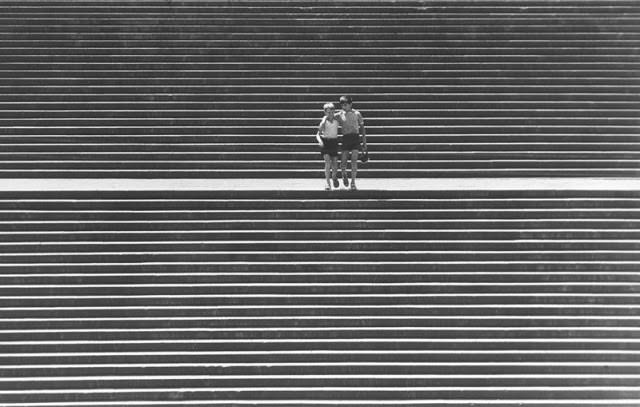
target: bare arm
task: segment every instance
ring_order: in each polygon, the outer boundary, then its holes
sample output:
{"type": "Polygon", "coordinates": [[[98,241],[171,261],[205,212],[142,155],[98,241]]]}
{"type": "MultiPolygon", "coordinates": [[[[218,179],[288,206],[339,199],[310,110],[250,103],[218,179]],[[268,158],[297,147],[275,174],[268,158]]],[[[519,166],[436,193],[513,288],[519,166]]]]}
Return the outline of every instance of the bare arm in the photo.
{"type": "Polygon", "coordinates": [[[359,117],[359,131],[362,138],[362,140],[363,150],[367,151],[366,131],[364,123],[364,121],[361,115],[359,117]]]}
{"type": "Polygon", "coordinates": [[[319,146],[323,147],[324,145],[323,140],[322,142],[321,134],[323,134],[325,120],[323,118],[318,127],[318,130],[316,136],[316,140],[319,146]]]}
{"type": "Polygon", "coordinates": [[[340,126],[339,129],[340,134],[342,134],[342,126],[341,115],[341,111],[339,110],[335,113],[334,114],[334,120],[336,120],[340,126]]]}

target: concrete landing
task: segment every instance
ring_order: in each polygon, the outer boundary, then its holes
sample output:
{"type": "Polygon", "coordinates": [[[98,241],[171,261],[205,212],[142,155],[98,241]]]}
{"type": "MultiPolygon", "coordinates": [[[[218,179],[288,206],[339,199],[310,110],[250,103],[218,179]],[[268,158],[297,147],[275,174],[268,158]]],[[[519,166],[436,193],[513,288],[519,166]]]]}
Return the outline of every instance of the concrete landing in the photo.
{"type": "MultiPolygon", "coordinates": [[[[173,190],[250,190],[266,190],[270,191],[279,190],[324,190],[324,179],[32,179],[28,179],[0,179],[0,191],[72,191],[173,190]]],[[[364,178],[357,181],[359,190],[529,190],[640,190],[640,178],[450,178],[380,179],[364,178]]]]}

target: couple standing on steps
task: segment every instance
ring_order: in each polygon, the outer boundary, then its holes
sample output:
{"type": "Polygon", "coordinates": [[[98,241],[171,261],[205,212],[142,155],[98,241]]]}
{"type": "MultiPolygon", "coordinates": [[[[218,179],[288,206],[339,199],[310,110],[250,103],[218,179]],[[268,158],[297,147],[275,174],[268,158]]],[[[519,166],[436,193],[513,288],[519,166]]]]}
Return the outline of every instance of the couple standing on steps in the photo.
{"type": "Polygon", "coordinates": [[[356,180],[358,155],[361,145],[363,153],[367,153],[366,135],[363,118],[359,111],[352,109],[352,100],[350,96],[342,96],[340,100],[341,110],[336,112],[333,103],[324,104],[324,116],[319,125],[316,138],[325,162],[325,173],[326,183],[325,190],[331,190],[331,179],[335,188],[339,188],[339,183],[337,173],[338,139],[338,126],[342,127],[342,144],[341,171],[344,186],[356,190],[356,180]],[[349,158],[351,159],[351,183],[348,179],[346,169],[349,158]]]}

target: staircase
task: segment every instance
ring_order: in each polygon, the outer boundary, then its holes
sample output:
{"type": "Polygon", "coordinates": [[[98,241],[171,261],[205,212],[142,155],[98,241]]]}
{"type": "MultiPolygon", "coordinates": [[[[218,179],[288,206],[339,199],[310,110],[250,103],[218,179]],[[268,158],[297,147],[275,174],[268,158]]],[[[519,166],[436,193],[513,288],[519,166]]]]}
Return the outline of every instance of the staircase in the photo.
{"type": "Polygon", "coordinates": [[[640,401],[640,192],[631,189],[569,190],[535,188],[535,177],[635,177],[639,174],[640,2],[603,0],[349,1],[0,1],[0,176],[5,182],[0,190],[0,407],[368,406],[637,407],[640,401]],[[312,177],[322,186],[322,165],[313,139],[323,103],[351,94],[366,120],[371,161],[363,165],[362,177],[396,179],[446,177],[528,177],[517,190],[459,190],[267,191],[267,185],[312,177]],[[257,178],[263,190],[171,191],[170,180],[156,191],[104,191],[109,178],[221,178],[220,183],[257,178]],[[91,178],[91,191],[15,191],[5,183],[26,178],[91,178]]]}
{"type": "Polygon", "coordinates": [[[640,6],[637,1],[401,1],[385,2],[275,1],[1,1],[0,12],[0,177],[251,178],[322,178],[322,167],[313,137],[322,114],[321,105],[349,93],[366,118],[371,158],[361,173],[362,177],[633,176],[639,175],[639,82],[640,6]]]}
{"type": "Polygon", "coordinates": [[[3,192],[0,201],[0,403],[5,407],[274,405],[279,406],[639,406],[640,356],[638,352],[640,193],[625,191],[369,191],[325,193],[321,191],[101,192],[3,192]]]}

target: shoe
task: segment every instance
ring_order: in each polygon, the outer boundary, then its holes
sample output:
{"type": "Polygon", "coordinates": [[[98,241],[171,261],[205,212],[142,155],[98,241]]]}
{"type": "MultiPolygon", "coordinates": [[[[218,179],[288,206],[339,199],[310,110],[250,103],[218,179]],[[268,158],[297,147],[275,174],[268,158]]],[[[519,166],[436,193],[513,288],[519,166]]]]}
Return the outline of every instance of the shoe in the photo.
{"type": "Polygon", "coordinates": [[[333,184],[334,188],[339,188],[339,182],[337,178],[335,179],[333,179],[333,184]]]}
{"type": "Polygon", "coordinates": [[[331,188],[330,184],[326,184],[324,190],[326,191],[330,191],[331,189],[331,188]]]}
{"type": "Polygon", "coordinates": [[[343,177],[343,183],[345,187],[349,187],[349,179],[347,177],[343,177]]]}
{"type": "Polygon", "coordinates": [[[356,185],[354,181],[351,182],[351,188],[349,188],[353,191],[357,190],[357,189],[356,185]]]}

